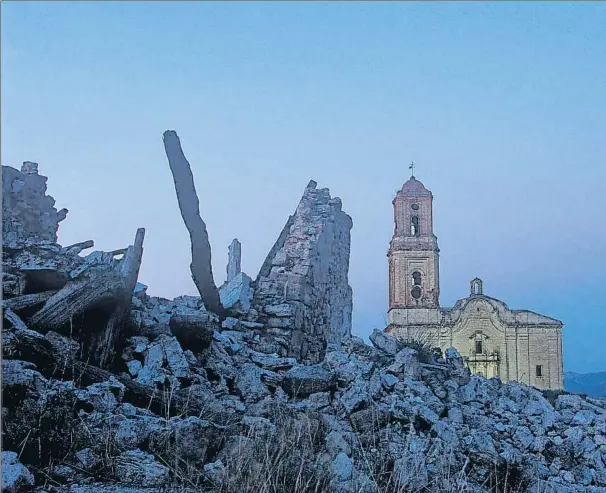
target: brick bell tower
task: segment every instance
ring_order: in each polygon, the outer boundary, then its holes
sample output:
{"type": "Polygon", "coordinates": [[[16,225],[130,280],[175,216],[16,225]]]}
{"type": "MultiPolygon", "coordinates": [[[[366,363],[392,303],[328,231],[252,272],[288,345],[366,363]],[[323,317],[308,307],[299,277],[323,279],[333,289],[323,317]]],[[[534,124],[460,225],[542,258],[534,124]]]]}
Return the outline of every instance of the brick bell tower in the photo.
{"type": "Polygon", "coordinates": [[[388,253],[389,273],[389,304],[390,320],[396,315],[392,310],[419,308],[439,308],[439,250],[436,237],[433,232],[432,207],[433,195],[425,186],[412,175],[393,200],[395,229],[388,253]]]}

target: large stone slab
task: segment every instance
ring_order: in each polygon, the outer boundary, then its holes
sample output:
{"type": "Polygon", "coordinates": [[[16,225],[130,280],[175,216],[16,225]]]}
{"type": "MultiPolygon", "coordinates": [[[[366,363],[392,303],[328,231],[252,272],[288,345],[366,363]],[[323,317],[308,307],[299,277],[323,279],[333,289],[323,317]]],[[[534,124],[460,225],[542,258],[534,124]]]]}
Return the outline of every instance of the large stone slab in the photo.
{"type": "Polygon", "coordinates": [[[286,330],[289,335],[286,353],[304,362],[315,363],[322,360],[327,344],[339,344],[351,333],[352,290],[348,283],[351,219],[341,208],[341,199],[331,197],[328,189],[317,189],[316,182],[310,181],[295,212],[290,218],[264,263],[256,280],[253,307],[264,317],[268,327],[286,330]]]}

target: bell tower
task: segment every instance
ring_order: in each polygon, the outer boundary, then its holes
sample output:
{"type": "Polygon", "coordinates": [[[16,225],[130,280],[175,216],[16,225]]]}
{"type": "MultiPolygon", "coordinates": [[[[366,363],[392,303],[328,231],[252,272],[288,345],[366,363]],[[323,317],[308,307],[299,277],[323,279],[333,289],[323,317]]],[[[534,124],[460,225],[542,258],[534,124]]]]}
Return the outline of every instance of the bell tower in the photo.
{"type": "Polygon", "coordinates": [[[421,308],[439,308],[439,250],[436,237],[433,232],[432,204],[433,194],[412,175],[393,200],[395,229],[388,253],[389,271],[389,311],[402,309],[421,308]]]}

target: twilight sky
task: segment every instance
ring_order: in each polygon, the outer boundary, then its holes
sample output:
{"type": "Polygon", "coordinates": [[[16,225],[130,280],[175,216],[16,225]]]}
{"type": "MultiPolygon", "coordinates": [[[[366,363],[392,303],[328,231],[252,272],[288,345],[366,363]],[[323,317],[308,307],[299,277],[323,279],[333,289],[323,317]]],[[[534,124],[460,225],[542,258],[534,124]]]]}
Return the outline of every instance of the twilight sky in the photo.
{"type": "Polygon", "coordinates": [[[2,164],[19,168],[23,160],[37,161],[58,206],[71,210],[58,231],[62,245],[93,238],[96,249],[111,250],[131,244],[137,227],[146,227],[144,262],[139,276],[150,294],[168,297],[197,293],[189,274],[189,237],[179,213],[172,178],[161,143],[163,130],[176,129],[192,167],[214,254],[213,267],[218,285],[224,281],[228,245],[235,236],[243,243],[243,270],[254,278],[287,219],[294,210],[309,178],[343,199],[343,209],[353,217],[350,280],[354,293],[354,333],[364,337],[385,325],[387,305],[387,249],[393,230],[392,197],[409,176],[408,163],[416,161],[416,176],[434,193],[434,227],[440,246],[441,305],[448,306],[468,295],[470,278],[482,277],[486,294],[504,300],[512,309],[525,308],[563,320],[565,371],[606,371],[606,164],[606,3],[466,3],[180,2],[5,2],[2,6],[1,100],[2,164]]]}

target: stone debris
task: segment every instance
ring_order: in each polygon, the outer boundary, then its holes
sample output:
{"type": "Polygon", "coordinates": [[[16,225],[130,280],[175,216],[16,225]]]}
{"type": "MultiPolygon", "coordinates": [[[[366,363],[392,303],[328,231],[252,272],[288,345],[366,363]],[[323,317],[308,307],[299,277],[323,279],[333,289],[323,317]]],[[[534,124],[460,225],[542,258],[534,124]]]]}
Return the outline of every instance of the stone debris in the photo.
{"type": "Polygon", "coordinates": [[[125,320],[130,317],[131,299],[136,283],[143,252],[144,228],[137,231],[133,245],[110,252],[93,252],[84,258],[79,255],[83,250],[93,246],[91,239],[65,248],[56,243],[59,222],[65,218],[65,213],[57,213],[53,206],[55,200],[46,194],[46,178],[38,174],[37,163],[25,162],[22,171],[2,165],[3,249],[3,293],[7,306],[33,328],[59,331],[79,338],[92,363],[104,368],[111,366],[125,320]],[[86,319],[87,330],[80,331],[86,319]],[[94,318],[94,323],[87,322],[94,318]]]}
{"type": "MultiPolygon", "coordinates": [[[[229,317],[215,313],[202,296],[182,296],[169,300],[147,295],[146,286],[131,279],[123,285],[121,298],[105,297],[103,305],[83,305],[75,297],[68,307],[83,306],[70,330],[47,323],[35,315],[71,282],[95,283],[101,293],[104,282],[123,265],[116,252],[95,252],[83,258],[79,254],[89,243],[64,248],[55,243],[57,219],[38,219],[49,211],[47,201],[30,199],[26,208],[10,193],[15,180],[42,179],[33,165],[27,165],[26,172],[6,171],[12,178],[3,185],[3,210],[8,207],[15,226],[39,217],[29,236],[9,235],[11,246],[3,257],[2,484],[5,491],[34,491],[38,493],[133,493],[262,491],[262,484],[279,484],[283,491],[300,491],[302,477],[311,491],[337,493],[400,491],[491,493],[495,491],[603,493],[606,489],[606,401],[563,392],[541,391],[526,385],[471,375],[458,352],[449,348],[443,356],[410,347],[376,330],[369,345],[350,333],[351,293],[347,280],[351,220],[325,189],[318,190],[312,182],[254,282],[238,291],[233,304],[225,303],[229,317]],[[91,358],[89,332],[96,333],[126,296],[129,314],[119,326],[116,355],[106,366],[91,358]]],[[[246,276],[237,269],[221,290],[246,276]]]]}

